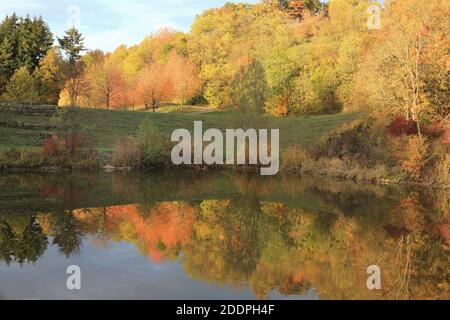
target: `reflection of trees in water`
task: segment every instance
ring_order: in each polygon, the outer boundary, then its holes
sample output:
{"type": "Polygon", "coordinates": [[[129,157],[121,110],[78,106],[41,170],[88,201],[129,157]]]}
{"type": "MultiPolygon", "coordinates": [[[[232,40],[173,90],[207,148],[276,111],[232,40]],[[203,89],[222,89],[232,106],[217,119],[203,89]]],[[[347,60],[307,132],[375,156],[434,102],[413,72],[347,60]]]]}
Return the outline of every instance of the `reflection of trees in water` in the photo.
{"type": "Polygon", "coordinates": [[[410,284],[411,278],[411,265],[412,251],[411,240],[410,236],[406,236],[406,238],[402,237],[399,242],[398,247],[398,252],[396,256],[395,263],[395,267],[397,271],[396,279],[397,283],[395,290],[395,298],[398,299],[406,300],[411,298],[411,288],[410,284]]]}
{"type": "Polygon", "coordinates": [[[30,216],[25,228],[21,233],[16,232],[8,222],[4,220],[0,220],[0,260],[4,261],[8,265],[13,262],[16,262],[22,265],[26,263],[35,263],[43,254],[47,250],[48,242],[47,236],[43,232],[41,227],[36,221],[35,216],[30,216]]]}
{"type": "Polygon", "coordinates": [[[72,213],[72,211],[60,213],[55,215],[54,220],[52,232],[54,235],[53,244],[57,245],[60,253],[67,257],[79,253],[82,243],[84,234],[79,222],[72,213]]]}
{"type": "Polygon", "coordinates": [[[161,261],[164,257],[173,259],[177,257],[181,247],[189,241],[193,224],[195,220],[195,208],[185,203],[177,202],[160,202],[151,207],[136,205],[114,206],[106,209],[106,228],[113,239],[122,239],[136,244],[140,250],[142,254],[150,256],[156,261],[161,261]]]}
{"type": "Polygon", "coordinates": [[[247,279],[253,272],[259,259],[260,251],[258,237],[258,224],[261,212],[258,200],[254,197],[248,197],[231,202],[231,204],[227,209],[222,222],[226,227],[224,234],[226,239],[224,248],[225,262],[230,269],[239,269],[244,279],[247,279]]]}
{"type": "MultiPolygon", "coordinates": [[[[214,192],[215,178],[195,179],[195,184],[191,184],[194,174],[185,179],[177,178],[178,185],[162,177],[136,180],[125,176],[115,175],[115,192],[125,192],[124,199],[132,198],[134,193],[141,193],[142,204],[122,205],[76,210],[39,215],[39,223],[47,235],[53,237],[62,254],[66,256],[79,252],[84,235],[91,235],[101,243],[125,241],[135,244],[141,253],[157,261],[180,259],[187,273],[194,278],[218,284],[240,287],[250,286],[258,298],[264,298],[274,289],[286,295],[305,295],[310,287],[315,287],[321,298],[381,298],[398,299],[435,297],[444,299],[449,293],[448,262],[449,235],[448,198],[432,193],[430,197],[423,191],[394,191],[368,185],[361,186],[344,183],[313,183],[285,178],[262,180],[256,177],[238,176],[240,178],[221,181],[218,196],[230,194],[234,196],[207,200],[199,195],[214,192]],[[366,287],[366,267],[377,263],[382,269],[383,289],[380,293],[368,291],[366,287]],[[198,199],[194,202],[158,200],[172,189],[174,198],[198,199]],[[309,203],[298,202],[297,198],[309,203]],[[334,210],[320,210],[325,207],[334,210]]],[[[0,246],[2,258],[5,262],[15,252],[24,261],[35,261],[46,247],[17,250],[19,232],[11,226],[1,228],[0,246]]],[[[24,246],[36,245],[37,230],[34,221],[26,232],[31,236],[24,238],[24,246]]],[[[58,191],[52,196],[61,197],[67,193],[58,191]]],[[[108,192],[104,190],[101,198],[108,197],[108,192]]]]}

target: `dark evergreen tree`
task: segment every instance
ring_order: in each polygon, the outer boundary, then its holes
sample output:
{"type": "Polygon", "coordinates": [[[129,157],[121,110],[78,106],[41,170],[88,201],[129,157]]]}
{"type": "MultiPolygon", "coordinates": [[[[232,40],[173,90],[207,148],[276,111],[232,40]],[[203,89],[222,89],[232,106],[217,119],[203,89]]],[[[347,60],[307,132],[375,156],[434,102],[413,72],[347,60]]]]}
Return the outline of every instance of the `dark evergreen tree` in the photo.
{"type": "Polygon", "coordinates": [[[83,82],[82,75],[86,65],[81,60],[81,53],[86,50],[84,46],[84,39],[81,33],[75,28],[73,27],[66,31],[64,38],[58,38],[59,45],[66,57],[67,61],[64,68],[64,75],[66,82],[66,86],[70,99],[70,103],[72,107],[76,106],[78,97],[83,86],[83,82]]]}
{"type": "Polygon", "coordinates": [[[66,55],[69,62],[72,64],[80,60],[82,52],[86,50],[84,46],[84,38],[80,32],[76,28],[72,27],[72,28],[66,31],[64,37],[58,39],[59,45],[66,55]]]}
{"type": "Polygon", "coordinates": [[[0,24],[0,93],[2,93],[6,84],[15,72],[17,70],[22,67],[26,67],[30,73],[35,70],[53,44],[53,36],[47,24],[43,21],[42,17],[34,18],[27,16],[24,18],[19,18],[14,14],[5,18],[0,24]]]}
{"type": "Polygon", "coordinates": [[[11,16],[7,16],[0,24],[0,94],[2,93],[6,84],[17,68],[17,64],[16,57],[17,53],[18,33],[18,17],[14,14],[11,16]]]}

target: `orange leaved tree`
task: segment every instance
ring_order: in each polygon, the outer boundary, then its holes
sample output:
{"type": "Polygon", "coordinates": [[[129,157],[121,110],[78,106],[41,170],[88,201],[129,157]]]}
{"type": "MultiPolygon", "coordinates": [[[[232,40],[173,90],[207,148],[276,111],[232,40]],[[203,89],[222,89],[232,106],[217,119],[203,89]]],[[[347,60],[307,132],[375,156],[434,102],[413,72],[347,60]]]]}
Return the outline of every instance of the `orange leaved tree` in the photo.
{"type": "Polygon", "coordinates": [[[200,92],[201,88],[201,82],[199,78],[199,72],[196,66],[188,59],[177,54],[178,53],[173,52],[169,57],[167,65],[173,84],[175,98],[180,102],[181,106],[181,111],[183,111],[183,106],[186,100],[193,97],[200,92]]]}
{"type": "Polygon", "coordinates": [[[159,106],[161,102],[172,99],[174,95],[174,89],[172,81],[166,66],[161,64],[154,63],[143,68],[138,75],[136,87],[134,91],[134,99],[135,103],[145,105],[147,111],[151,107],[154,113],[159,106]]]}

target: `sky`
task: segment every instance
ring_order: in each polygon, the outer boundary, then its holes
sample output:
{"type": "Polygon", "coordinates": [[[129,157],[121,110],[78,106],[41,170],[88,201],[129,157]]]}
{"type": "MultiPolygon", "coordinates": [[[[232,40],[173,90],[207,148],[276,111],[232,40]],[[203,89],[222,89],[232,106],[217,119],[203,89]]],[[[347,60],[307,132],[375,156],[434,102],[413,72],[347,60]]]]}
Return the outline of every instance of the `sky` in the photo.
{"type": "Polygon", "coordinates": [[[0,19],[15,12],[20,16],[28,14],[32,16],[42,16],[49,26],[54,35],[61,37],[69,26],[75,25],[85,36],[85,46],[90,49],[101,49],[105,51],[112,51],[121,44],[132,45],[138,44],[147,36],[163,27],[168,27],[185,32],[189,31],[196,16],[207,9],[221,6],[227,2],[242,2],[255,3],[259,0],[119,0],[12,0],[0,0],[0,19]]]}

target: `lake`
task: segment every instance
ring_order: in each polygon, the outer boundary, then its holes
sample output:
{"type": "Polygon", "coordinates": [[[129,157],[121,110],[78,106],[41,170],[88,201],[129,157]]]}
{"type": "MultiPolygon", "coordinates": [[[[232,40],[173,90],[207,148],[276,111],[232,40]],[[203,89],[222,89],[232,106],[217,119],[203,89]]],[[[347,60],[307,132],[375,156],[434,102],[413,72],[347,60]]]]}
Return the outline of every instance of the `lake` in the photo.
{"type": "Polygon", "coordinates": [[[171,171],[145,175],[129,173],[0,174],[0,299],[287,299],[449,299],[450,242],[449,191],[376,185],[288,176],[262,177],[251,174],[220,172],[171,171]],[[67,286],[67,268],[72,265],[80,267],[81,290],[69,290],[67,286]],[[369,290],[367,267],[377,265],[381,272],[381,290],[369,290]]]}

